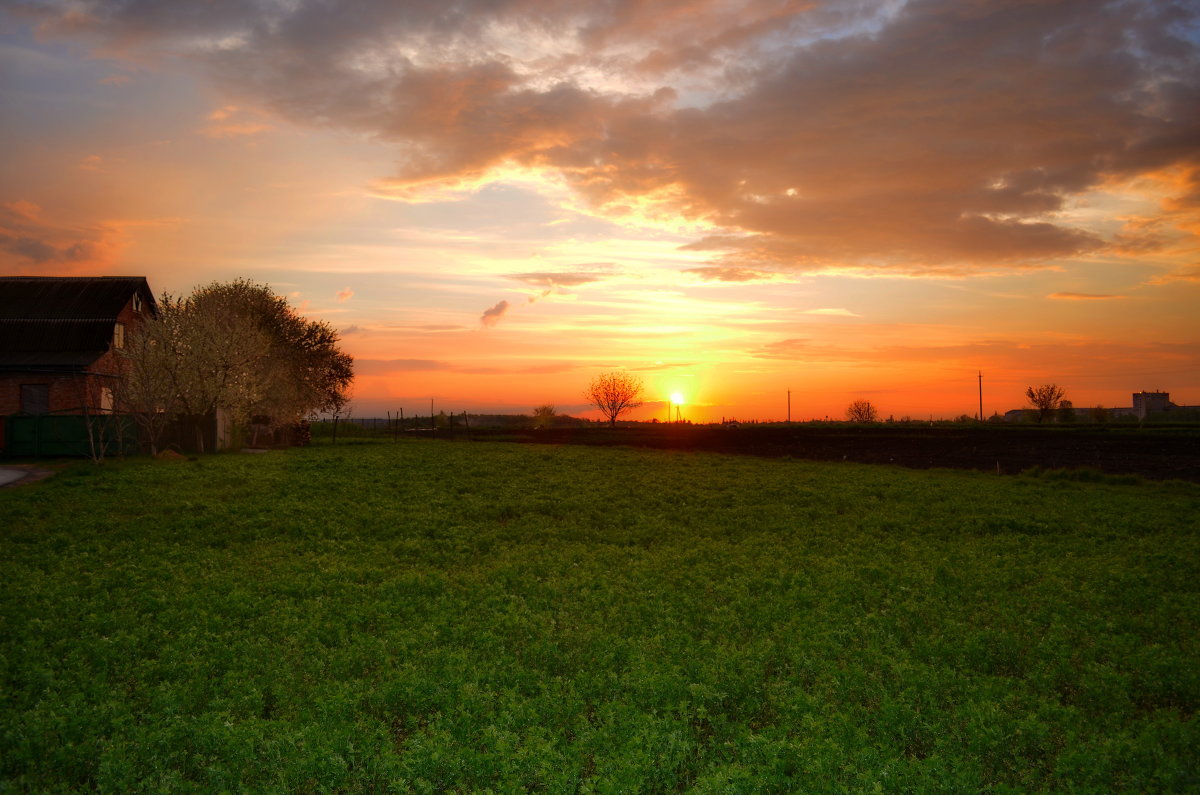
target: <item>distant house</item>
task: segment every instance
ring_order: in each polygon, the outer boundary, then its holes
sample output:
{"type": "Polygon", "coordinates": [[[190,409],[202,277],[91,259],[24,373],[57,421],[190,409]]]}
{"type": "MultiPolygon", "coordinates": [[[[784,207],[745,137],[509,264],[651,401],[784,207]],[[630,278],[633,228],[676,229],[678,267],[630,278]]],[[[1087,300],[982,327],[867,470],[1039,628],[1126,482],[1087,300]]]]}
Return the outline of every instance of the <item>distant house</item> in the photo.
{"type": "Polygon", "coordinates": [[[118,350],[124,346],[126,332],[158,309],[145,277],[0,277],[0,415],[81,414],[112,411],[114,386],[121,370],[118,350]]]}

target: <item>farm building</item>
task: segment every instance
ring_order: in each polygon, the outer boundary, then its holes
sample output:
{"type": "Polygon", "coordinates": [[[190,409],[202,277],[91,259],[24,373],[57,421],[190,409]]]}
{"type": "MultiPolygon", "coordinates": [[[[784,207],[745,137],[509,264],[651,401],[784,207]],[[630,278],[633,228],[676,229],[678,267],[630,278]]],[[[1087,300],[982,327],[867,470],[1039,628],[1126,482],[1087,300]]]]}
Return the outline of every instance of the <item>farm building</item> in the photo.
{"type": "MultiPolygon", "coordinates": [[[[1175,414],[1181,416],[1181,412],[1195,413],[1200,410],[1200,406],[1177,405],[1171,401],[1169,393],[1160,391],[1132,393],[1130,407],[1113,407],[1103,409],[1104,416],[1112,419],[1129,418],[1144,420],[1150,417],[1161,417],[1175,414]]],[[[1036,409],[1014,409],[1005,413],[1004,418],[1006,422],[1020,422],[1034,420],[1038,413],[1036,409]]],[[[1091,419],[1096,409],[1088,407],[1073,407],[1072,411],[1079,419],[1091,419]]]]}
{"type": "MultiPolygon", "coordinates": [[[[113,410],[114,387],[121,373],[119,353],[128,331],[146,316],[157,311],[154,297],[145,277],[0,277],[0,417],[60,416],[73,417],[102,414],[113,410]]],[[[5,421],[0,428],[0,449],[7,448],[5,437],[14,424],[5,421]]]]}

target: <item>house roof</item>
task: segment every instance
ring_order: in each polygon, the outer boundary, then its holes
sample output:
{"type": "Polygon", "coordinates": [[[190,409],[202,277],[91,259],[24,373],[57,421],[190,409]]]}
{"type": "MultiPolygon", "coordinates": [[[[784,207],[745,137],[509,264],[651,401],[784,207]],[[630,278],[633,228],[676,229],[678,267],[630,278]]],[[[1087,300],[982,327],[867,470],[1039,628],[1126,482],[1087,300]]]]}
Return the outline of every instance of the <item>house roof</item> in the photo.
{"type": "Polygon", "coordinates": [[[0,277],[0,370],[29,370],[82,371],[108,350],[117,316],[135,294],[140,295],[149,312],[154,313],[157,307],[145,277],[0,277]]]}
{"type": "Polygon", "coordinates": [[[158,309],[145,277],[106,277],[0,277],[0,319],[82,319],[114,321],[135,292],[140,294],[152,313],[158,309]]]}

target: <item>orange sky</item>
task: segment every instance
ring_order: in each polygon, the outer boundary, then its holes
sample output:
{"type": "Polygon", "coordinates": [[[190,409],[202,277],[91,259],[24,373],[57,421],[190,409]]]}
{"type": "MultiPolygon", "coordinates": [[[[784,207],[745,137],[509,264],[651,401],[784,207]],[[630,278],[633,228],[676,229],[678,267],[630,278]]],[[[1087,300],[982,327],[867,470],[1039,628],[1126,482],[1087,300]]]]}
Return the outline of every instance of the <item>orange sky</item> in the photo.
{"type": "Polygon", "coordinates": [[[792,418],[839,417],[854,398],[871,399],[885,416],[954,416],[977,411],[977,371],[983,372],[985,414],[1021,406],[1026,385],[1056,381],[1077,405],[1128,406],[1130,391],[1162,389],[1180,403],[1200,404],[1200,26],[1194,4],[1162,2],[651,2],[581,4],[548,0],[412,3],[231,0],[210,4],[49,1],[0,9],[0,273],[36,275],[95,274],[146,275],[157,292],[186,292],[199,283],[242,277],[268,283],[302,311],[335,324],[356,361],[355,414],[444,410],[526,412],[545,402],[582,414],[581,390],[597,372],[626,367],[645,378],[647,404],[633,416],[666,416],[670,393],[683,393],[686,418],[783,419],[790,389],[792,418]]]}

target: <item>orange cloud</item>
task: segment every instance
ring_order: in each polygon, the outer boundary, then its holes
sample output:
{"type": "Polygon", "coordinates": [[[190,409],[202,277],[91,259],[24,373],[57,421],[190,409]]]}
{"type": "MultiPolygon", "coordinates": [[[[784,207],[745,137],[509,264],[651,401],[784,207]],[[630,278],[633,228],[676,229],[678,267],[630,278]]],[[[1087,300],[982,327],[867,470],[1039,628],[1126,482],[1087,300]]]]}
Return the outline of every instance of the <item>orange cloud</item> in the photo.
{"type": "Polygon", "coordinates": [[[209,113],[206,119],[209,123],[200,129],[201,134],[211,138],[224,139],[253,135],[270,129],[270,125],[255,119],[247,119],[248,112],[235,105],[226,105],[209,113]]]}
{"type": "Polygon", "coordinates": [[[339,303],[343,303],[347,301],[356,294],[349,286],[336,293],[336,299],[339,303]]]}
{"type": "MultiPolygon", "coordinates": [[[[147,18],[134,3],[89,16],[54,5],[27,12],[43,19],[42,32],[95,37],[116,49],[188,48],[230,92],[294,124],[352,130],[396,145],[396,171],[375,190],[408,201],[464,195],[496,175],[517,170],[555,177],[598,215],[650,224],[692,223],[712,229],[692,249],[709,252],[718,282],[754,272],[843,269],[928,275],[963,275],[996,268],[1032,268],[1105,250],[1148,253],[1163,243],[1154,233],[1111,240],[1109,231],[1068,212],[1074,201],[1100,185],[1171,173],[1179,184],[1162,209],[1177,230],[1200,230],[1200,125],[1196,38],[1182,34],[1200,21],[1195,5],[1153,2],[966,3],[950,0],[857,6],[852,14],[843,4],[642,0],[584,5],[554,0],[536,6],[463,1],[449,17],[437,6],[367,2],[350,16],[334,4],[228,5],[199,17],[171,6],[147,18]]],[[[232,105],[213,112],[203,133],[215,137],[247,136],[268,129],[265,122],[232,105]]]]}
{"type": "Polygon", "coordinates": [[[683,270],[680,272],[696,277],[706,282],[743,283],[753,282],[770,281],[777,278],[776,274],[751,268],[731,266],[702,266],[683,270]]]}
{"type": "Polygon", "coordinates": [[[483,326],[490,328],[495,326],[507,312],[510,306],[507,300],[501,300],[496,304],[483,312],[480,319],[483,326]]]}
{"type": "Polygon", "coordinates": [[[1127,298],[1123,295],[1111,294],[1097,294],[1073,292],[1055,292],[1047,296],[1048,299],[1079,301],[1108,300],[1127,298]]]}
{"type": "Polygon", "coordinates": [[[862,317],[860,315],[844,308],[815,308],[817,309],[804,310],[802,314],[825,316],[848,317],[862,317]]]}

